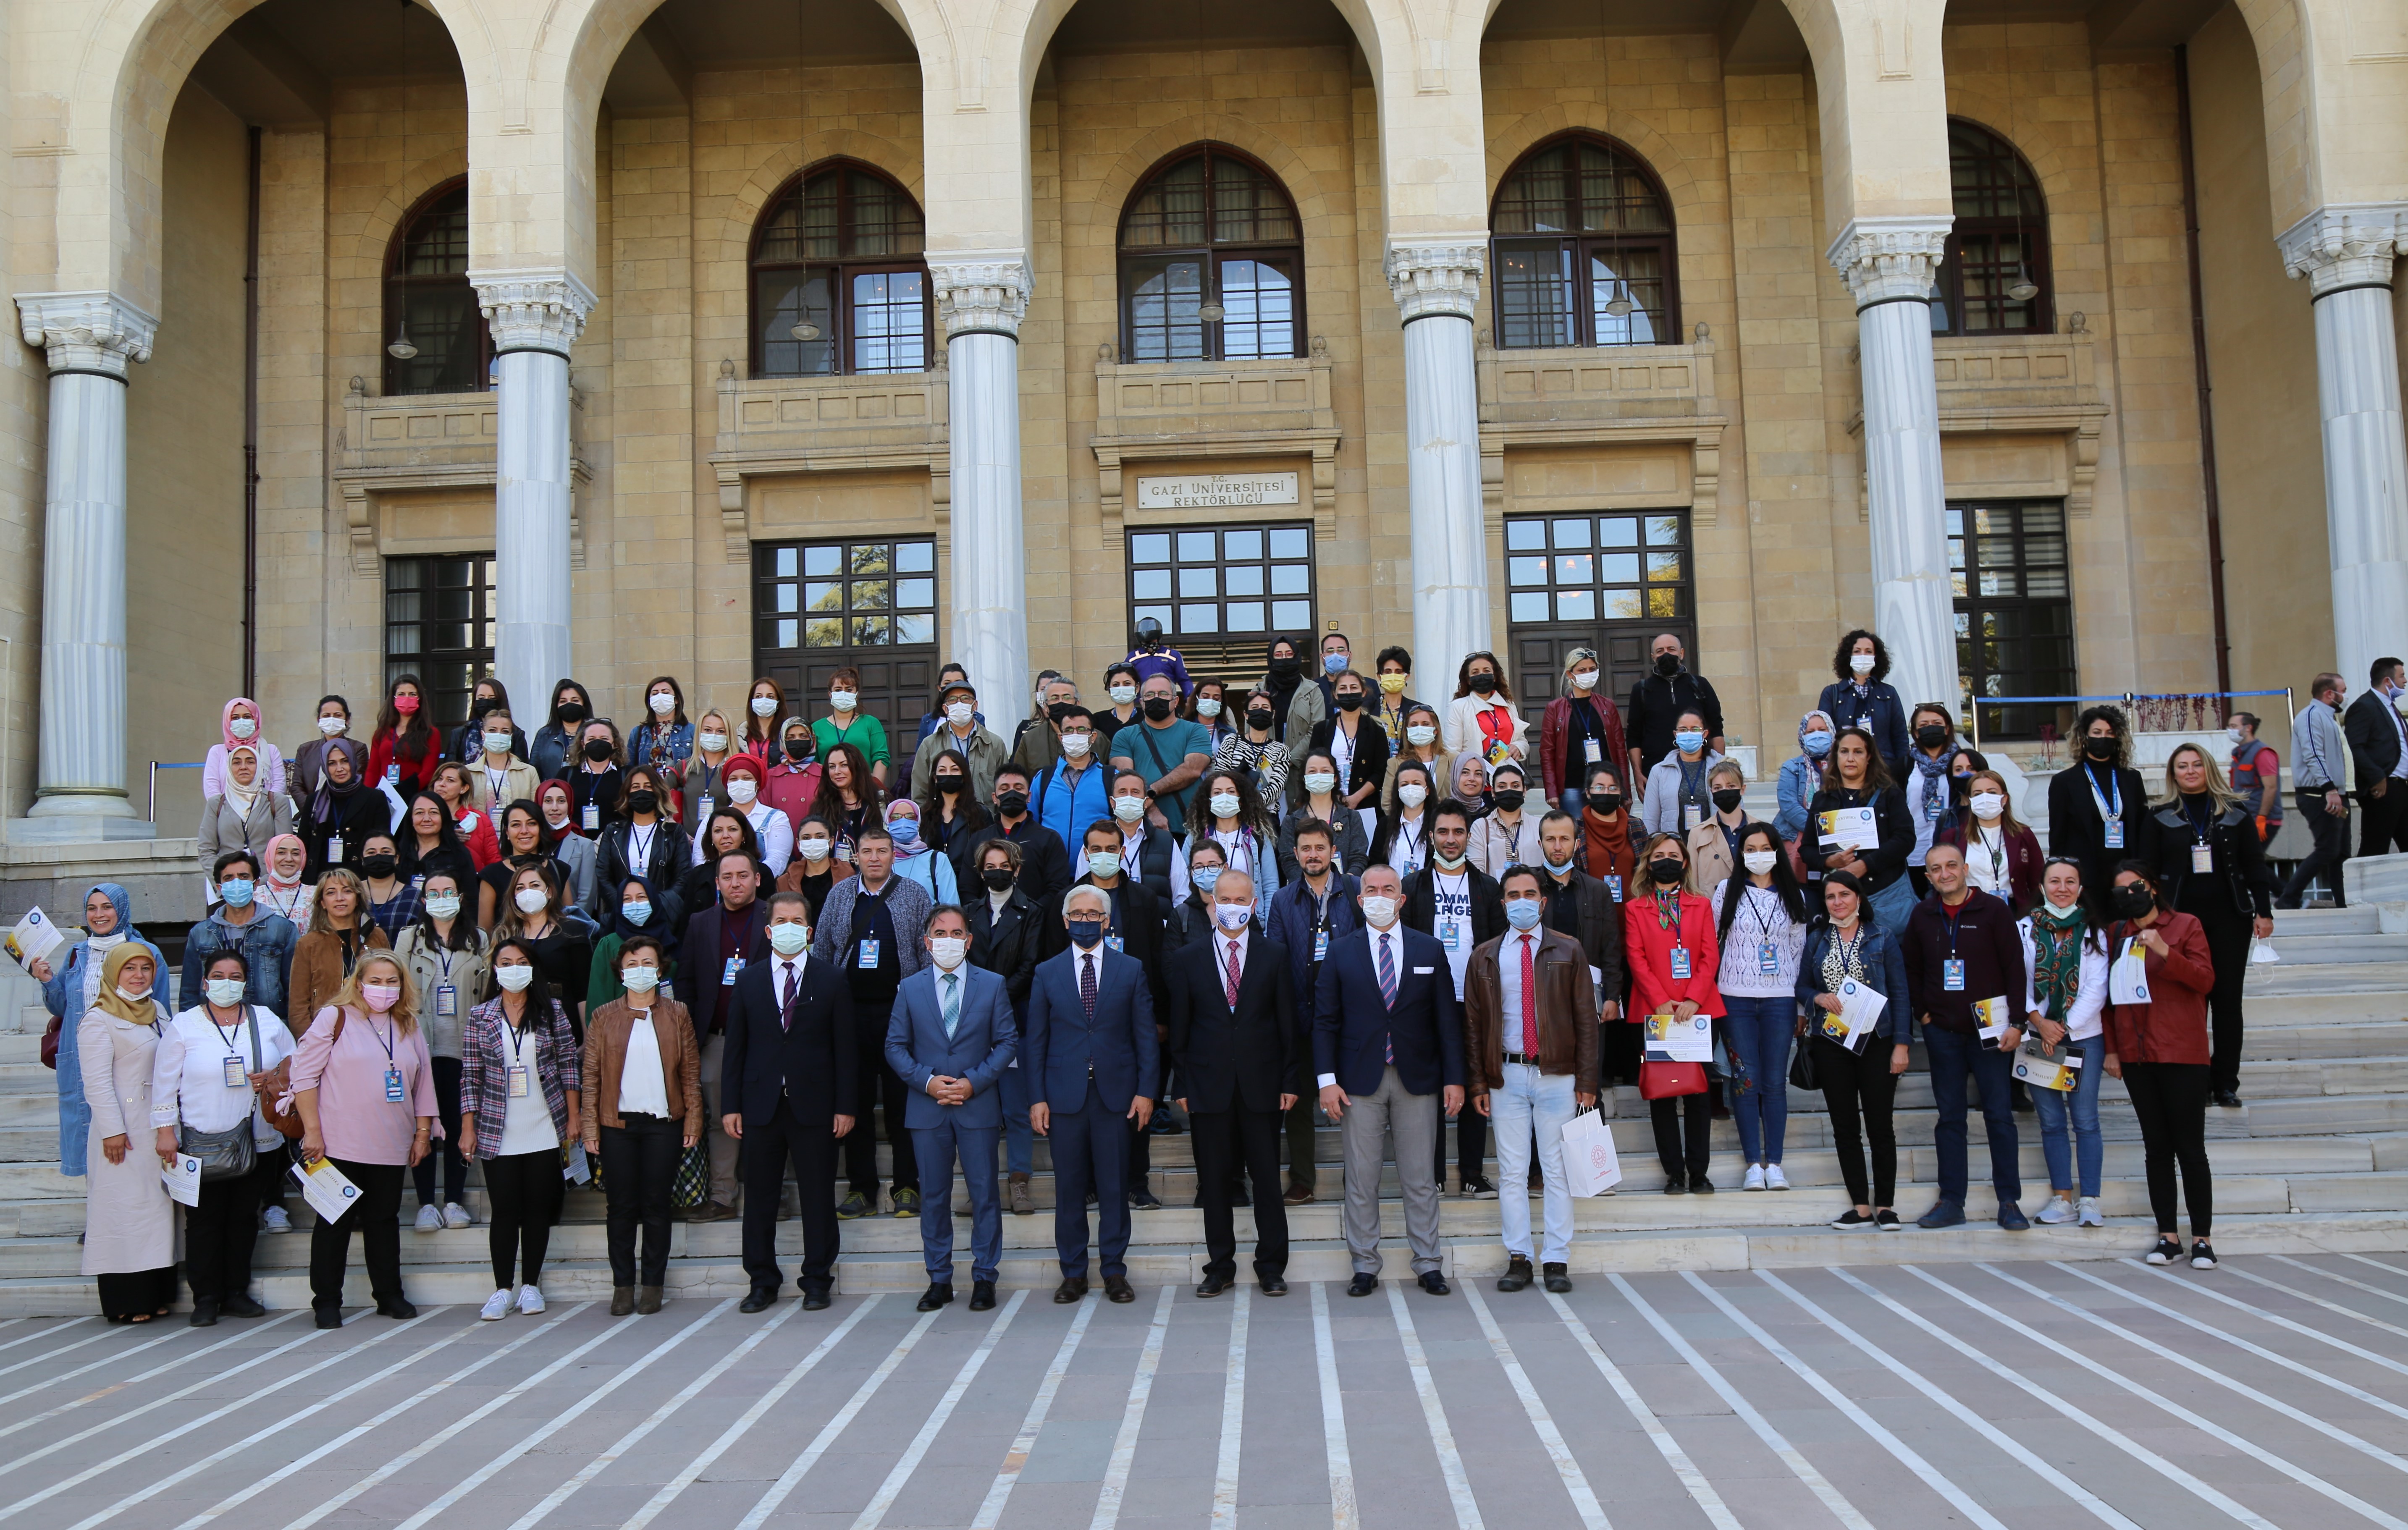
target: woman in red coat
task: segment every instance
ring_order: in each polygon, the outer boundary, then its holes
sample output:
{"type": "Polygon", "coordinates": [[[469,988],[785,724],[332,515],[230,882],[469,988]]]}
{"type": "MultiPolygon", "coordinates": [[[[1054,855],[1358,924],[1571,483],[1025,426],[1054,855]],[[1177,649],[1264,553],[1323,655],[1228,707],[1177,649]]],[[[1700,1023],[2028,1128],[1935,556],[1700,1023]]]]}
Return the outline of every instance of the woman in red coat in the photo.
{"type": "Polygon", "coordinates": [[[1623,720],[1614,701],[1598,689],[1601,678],[1598,654],[1584,646],[1571,650],[1564,665],[1565,688],[1544,709],[1541,725],[1540,762],[1547,802],[1578,818],[1581,813],[1584,789],[1593,768],[1600,764],[1612,765],[1619,777],[1628,756],[1623,720]]]}
{"type": "Polygon", "coordinates": [[[2104,1065],[2108,1077],[2123,1079],[2143,1131],[2147,1182],[2160,1237],[2146,1258],[2151,1265],[2173,1264],[2184,1254],[2176,1234],[2174,1179],[2178,1164],[2193,1235],[2190,1261],[2194,1268],[2212,1269],[2217,1264],[2210,1243],[2213,1191],[2203,1127],[2209,1090],[2211,1051],[2206,1003],[2215,979],[2207,937],[2199,919],[2166,907],[2154,870],[2146,862],[2128,860],[2116,872],[2108,940],[2111,962],[2104,1065]]]}
{"type": "MultiPolygon", "coordinates": [[[[1634,982],[1627,1015],[1630,1022],[1642,1023],[1647,1016],[1668,1012],[1683,1022],[1700,1014],[1719,1019],[1726,1011],[1714,980],[1720,963],[1713,911],[1707,898],[1682,890],[1688,868],[1687,851],[1679,835],[1656,834],[1647,840],[1639,858],[1645,892],[1636,889],[1623,906],[1626,962],[1634,982]]],[[[1711,1121],[1710,1097],[1701,1086],[1697,1093],[1652,1099],[1650,1108],[1668,1194],[1714,1193],[1707,1172],[1711,1121]]],[[[1642,1088],[1649,1075],[1681,1066],[1670,1064],[1642,1064],[1642,1088]]]]}
{"type": "Polygon", "coordinates": [[[370,749],[368,785],[390,784],[405,802],[432,787],[434,771],[443,759],[442,736],[423,710],[420,683],[414,675],[404,675],[395,680],[387,702],[381,708],[370,749]]]}

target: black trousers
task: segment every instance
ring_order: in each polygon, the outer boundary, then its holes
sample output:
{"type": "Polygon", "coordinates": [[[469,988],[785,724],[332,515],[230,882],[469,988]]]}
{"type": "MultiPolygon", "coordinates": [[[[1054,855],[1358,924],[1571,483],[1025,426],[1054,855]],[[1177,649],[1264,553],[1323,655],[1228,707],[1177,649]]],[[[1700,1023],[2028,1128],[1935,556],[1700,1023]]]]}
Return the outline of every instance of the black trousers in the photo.
{"type": "Polygon", "coordinates": [[[1283,1114],[1275,1110],[1248,1110],[1240,1108],[1220,1111],[1190,1110],[1190,1129],[1208,1251],[1205,1274],[1228,1279],[1235,1275],[1236,1238],[1230,1185],[1234,1171],[1241,1167],[1252,1180],[1252,1208],[1257,1237],[1254,1266],[1258,1277],[1283,1277],[1288,1255],[1288,1237],[1279,1157],[1283,1114]]]}
{"type": "MultiPolygon", "coordinates": [[[[1487,1122],[1476,1110],[1467,1108],[1454,1120],[1459,1181],[1474,1177],[1484,1178],[1488,1145],[1487,1122]]],[[[1436,1138],[1434,1153],[1434,1180],[1440,1191],[1444,1190],[1447,1137],[1443,1121],[1436,1138]]]]}
{"type": "Polygon", "coordinates": [[[891,994],[886,1004],[875,1007],[874,1021],[859,1007],[855,1009],[857,1077],[854,1108],[855,1125],[843,1140],[847,1171],[852,1190],[875,1204],[882,1187],[876,1161],[879,1107],[883,1105],[891,1154],[892,1186],[896,1191],[918,1191],[919,1180],[911,1136],[904,1124],[909,1092],[906,1084],[885,1062],[884,1040],[893,1000],[891,994]]]}
{"type": "MultiPolygon", "coordinates": [[[[1707,1176],[1711,1124],[1710,1094],[1703,1093],[1650,1101],[1652,1119],[1661,1165],[1668,1178],[1693,1180],[1707,1176]]],[[[1500,1186],[1500,1194],[1527,1194],[1526,1186],[1500,1186]]]]}
{"type": "Polygon", "coordinates": [[[466,1193],[467,1165],[457,1146],[460,1133],[462,1063],[458,1058],[434,1057],[430,1060],[439,1119],[444,1136],[411,1170],[419,1205],[462,1204],[466,1193]],[[441,1164],[444,1194],[440,1202],[434,1198],[438,1156],[441,1164]]]}
{"type": "MultiPolygon", "coordinates": [[[[1149,1128],[1132,1120],[1128,1123],[1128,1163],[1125,1174],[1127,1190],[1132,1193],[1142,1190],[1150,1192],[1151,1154],[1149,1128]]],[[[1166,1038],[1160,1044],[1156,1075],[1149,1091],[1156,1103],[1158,1112],[1164,1102],[1172,1097],[1168,1092],[1172,1068],[1166,1038]]]]}
{"type": "Polygon", "coordinates": [[[2159,1232],[2172,1237],[2176,1229],[2175,1176],[2178,1165],[2194,1238],[2212,1236],[2213,1185],[2204,1139],[2204,1114],[2209,1090],[2209,1068],[2197,1064],[2122,1063],[2123,1078],[2143,1133],[2146,1175],[2153,1211],[2159,1232]]]}
{"type": "Polygon", "coordinates": [[[1897,1160],[1892,1111],[1899,1077],[1888,1068],[1893,1044],[1875,1036],[1859,1054],[1817,1034],[1812,1039],[1818,1080],[1825,1094],[1833,1143],[1852,1204],[1882,1208],[1894,1205],[1897,1160]],[[1864,1144],[1870,1143],[1870,1174],[1869,1186],[1864,1144]]]}
{"type": "Polygon", "coordinates": [[[2313,836],[2312,853],[2301,860],[2281,890],[2277,905],[2288,908],[2300,908],[2305,893],[2319,875],[2326,877],[2333,894],[2335,907],[2346,907],[2342,867],[2348,854],[2348,817],[2333,815],[2325,809],[2323,794],[2300,791],[2294,794],[2294,808],[2313,836]]]}
{"type": "Polygon", "coordinates": [[[353,1230],[360,1231],[372,1295],[379,1304],[404,1299],[400,1276],[398,1209],[406,1169],[402,1165],[374,1165],[329,1159],[341,1173],[361,1190],[359,1198],[342,1217],[330,1223],[320,1219],[311,1234],[310,1277],[313,1307],[321,1310],[338,1309],[342,1303],[344,1274],[353,1230]]]}
{"type": "Polygon", "coordinates": [[[2396,849],[2408,851],[2408,781],[2393,778],[2386,782],[2383,795],[2377,798],[2362,788],[2359,793],[2360,839],[2358,854],[2361,856],[2383,855],[2396,849]]]}
{"type": "Polygon", "coordinates": [[[2211,1091],[2237,1091],[2243,1033],[2243,990],[2252,938],[2252,918],[2232,908],[2226,896],[2216,895],[2201,900],[2201,907],[2184,908],[2200,919],[2209,945],[2214,981],[2209,996],[2212,1041],[2211,1091]]]}
{"type": "Polygon", "coordinates": [[[1643,1027],[1614,1022],[1601,1022],[1599,1035],[1599,1067],[1601,1079],[1610,1082],[1635,1084],[1640,1076],[1643,1049],[1643,1027]]]}
{"type": "Polygon", "coordinates": [[[1288,1185],[1309,1192],[1317,1190],[1317,1171],[1315,1157],[1319,1106],[1316,1093],[1309,1093],[1299,1096],[1295,1106],[1285,1114],[1284,1124],[1288,1185]]]}
{"type": "Polygon", "coordinates": [[[670,1241],[671,1197],[675,1177],[682,1153],[682,1122],[675,1119],[624,1112],[621,1126],[599,1128],[599,1145],[606,1199],[608,1250],[614,1287],[664,1286],[670,1241]],[[638,1225],[644,1234],[640,1280],[636,1251],[638,1225]]]}
{"type": "Polygon", "coordinates": [[[185,1273],[194,1302],[233,1300],[247,1295],[251,1278],[252,1256],[258,1232],[259,1174],[255,1171],[241,1178],[203,1182],[199,1187],[198,1205],[185,1211],[185,1273]]]}
{"type": "MultiPolygon", "coordinates": [[[[783,1282],[775,1245],[783,1179],[791,1163],[798,1187],[805,1247],[798,1284],[805,1292],[829,1290],[840,1236],[834,1202],[838,1143],[827,1124],[807,1125],[796,1116],[790,1098],[781,1096],[776,1112],[762,1122],[744,1122],[740,1151],[743,1194],[743,1264],[752,1290],[773,1292],[783,1282]]],[[[903,1115],[899,1103],[889,1119],[897,1124],[898,1155],[909,1151],[909,1133],[899,1129],[903,1115]]],[[[856,1135],[872,1128],[866,1117],[855,1125],[856,1135]]]]}
{"type": "Polygon", "coordinates": [[[517,1283],[538,1285],[552,1229],[559,1222],[566,1188],[557,1147],[520,1154],[499,1155],[481,1161],[490,1207],[489,1244],[496,1289],[507,1289],[517,1283]],[[520,1282],[512,1281],[514,1268],[520,1273],[520,1282]]]}

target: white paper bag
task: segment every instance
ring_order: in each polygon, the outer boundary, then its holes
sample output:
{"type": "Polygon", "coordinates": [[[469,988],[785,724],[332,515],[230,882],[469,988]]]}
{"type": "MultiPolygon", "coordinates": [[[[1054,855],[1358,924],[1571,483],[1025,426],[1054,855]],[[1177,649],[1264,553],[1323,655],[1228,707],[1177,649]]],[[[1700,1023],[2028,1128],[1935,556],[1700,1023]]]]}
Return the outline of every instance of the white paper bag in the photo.
{"type": "Polygon", "coordinates": [[[1609,1125],[1600,1111],[1591,1110],[1576,1115],[1562,1127],[1562,1152],[1570,1194],[1584,1198],[1603,1194],[1617,1186],[1622,1176],[1609,1125]]]}
{"type": "Polygon", "coordinates": [[[173,1167],[162,1165],[161,1177],[172,1199],[177,1203],[189,1208],[197,1208],[200,1192],[200,1162],[197,1157],[178,1152],[173,1167]]]}
{"type": "Polygon", "coordinates": [[[290,1171],[299,1182],[306,1202],[322,1220],[332,1222],[343,1216],[360,1197],[359,1188],[337,1169],[330,1160],[322,1158],[308,1165],[295,1165],[290,1171]]]}

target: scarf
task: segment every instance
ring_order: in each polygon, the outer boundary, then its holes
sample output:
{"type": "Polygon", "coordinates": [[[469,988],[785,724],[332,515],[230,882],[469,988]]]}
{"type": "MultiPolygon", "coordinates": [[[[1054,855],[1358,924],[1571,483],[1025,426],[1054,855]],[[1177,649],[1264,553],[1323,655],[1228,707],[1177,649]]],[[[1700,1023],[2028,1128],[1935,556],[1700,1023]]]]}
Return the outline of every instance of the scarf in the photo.
{"type": "Polygon", "coordinates": [[[1635,852],[1629,841],[1630,816],[1626,808],[1610,822],[1600,822],[1596,815],[1584,811],[1582,818],[1584,835],[1584,872],[1595,877],[1619,876],[1624,889],[1629,888],[1635,874],[1635,852]]]}
{"type": "Polygon", "coordinates": [[[288,841],[304,850],[306,865],[306,844],[296,835],[281,834],[272,837],[265,851],[264,876],[268,884],[280,891],[289,892],[302,884],[298,876],[288,880],[279,877],[274,869],[277,851],[280,846],[288,841]]]}
{"type": "Polygon", "coordinates": [[[1682,916],[1680,890],[1675,888],[1668,890],[1659,889],[1654,895],[1655,913],[1661,930],[1676,931],[1680,928],[1682,916]]]}
{"type": "Polygon", "coordinates": [[[2080,903],[2062,914],[2044,901],[2033,912],[2031,923],[2036,962],[2033,982],[2034,994],[2042,1000],[2047,1018],[2063,1024],[2079,986],[2082,951],[2087,933],[2087,920],[2080,903]]]}
{"type": "Polygon", "coordinates": [[[261,713],[256,703],[246,697],[236,697],[226,703],[222,712],[222,737],[223,745],[230,754],[236,748],[256,748],[262,742],[260,727],[255,726],[251,739],[246,740],[236,737],[231,728],[236,707],[249,707],[255,724],[261,713]]]}
{"type": "Polygon", "coordinates": [[[99,983],[93,1006],[123,1023],[153,1029],[157,1022],[157,1002],[152,994],[134,1001],[125,1000],[116,992],[123,966],[137,956],[153,963],[153,991],[162,972],[157,958],[147,944],[122,942],[108,951],[101,965],[99,983]]]}
{"type": "Polygon", "coordinates": [[[640,935],[665,938],[668,921],[649,878],[632,874],[621,879],[621,887],[634,882],[644,886],[647,903],[651,906],[651,918],[640,925],[625,918],[624,897],[612,906],[608,929],[626,940],[640,935]]]}
{"type": "Polygon", "coordinates": [[[1828,756],[1828,749],[1822,754],[1815,754],[1806,747],[1805,740],[1808,734],[1816,730],[1812,726],[1816,719],[1821,719],[1826,725],[1823,730],[1836,735],[1837,729],[1834,720],[1826,712],[1815,710],[1802,716],[1797,729],[1802,756],[1819,765],[1828,756]]]}
{"type": "Polygon", "coordinates": [[[1928,758],[1918,752],[1913,757],[1916,773],[1919,779],[1918,809],[1925,817],[1931,817],[1929,807],[1936,800],[1943,803],[1947,800],[1950,790],[1947,774],[1948,766],[1956,750],[1944,750],[1937,759],[1928,758]]]}
{"type": "Polygon", "coordinates": [[[349,803],[364,787],[363,778],[355,769],[350,781],[338,785],[332,780],[330,773],[322,774],[311,806],[312,823],[324,824],[336,822],[342,810],[346,810],[349,803]]]}
{"type": "Polygon", "coordinates": [[[259,799],[260,792],[257,784],[246,788],[237,780],[232,769],[233,755],[239,753],[251,754],[254,767],[254,784],[260,779],[258,751],[251,745],[239,744],[229,750],[224,782],[224,800],[246,821],[259,799]]]}

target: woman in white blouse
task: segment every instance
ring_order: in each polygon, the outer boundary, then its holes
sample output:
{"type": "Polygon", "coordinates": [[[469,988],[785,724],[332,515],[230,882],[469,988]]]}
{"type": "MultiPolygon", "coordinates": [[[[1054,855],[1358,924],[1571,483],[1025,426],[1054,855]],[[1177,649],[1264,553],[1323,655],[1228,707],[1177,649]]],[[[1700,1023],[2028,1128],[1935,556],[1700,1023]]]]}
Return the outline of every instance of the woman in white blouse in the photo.
{"type": "Polygon", "coordinates": [[[2078,1060],[2071,1091],[2030,1087],[2054,1195],[2035,1220],[2052,1226],[2078,1221],[2086,1228],[2104,1225],[2099,1196],[2104,1148],[2097,1103],[2107,1047],[2102,1017],[2109,992],[2109,959],[2102,935],[2085,906],[2081,865],[2071,858],[2051,858],[2042,869],[2042,900],[2019,924],[2029,989],[2026,1006],[2030,1030],[2049,1048],[2064,1047],[2068,1062],[2078,1060]]]}
{"type": "Polygon", "coordinates": [[[658,940],[639,934],[621,946],[617,960],[624,994],[592,1012],[587,1025],[580,1073],[590,1094],[580,1119],[584,1148],[600,1165],[607,1207],[607,1243],[613,1279],[612,1316],[659,1311],[669,1248],[672,1187],[682,1157],[700,1141],[704,1126],[698,1055],[689,1011],[658,989],[667,961],[658,940]],[[637,1254],[638,1225],[644,1229],[640,1273],[637,1254]]]}
{"type": "MultiPolygon", "coordinates": [[[[163,1164],[173,1165],[184,1132],[223,1134],[248,1122],[258,1159],[282,1161],[284,1138],[266,1120],[263,1104],[278,1066],[295,1051],[291,1034],[281,1020],[263,1007],[247,1003],[248,964],[239,951],[227,951],[211,957],[205,970],[204,999],[165,1025],[154,1056],[150,1098],[156,1151],[163,1164]]],[[[185,1274],[193,1294],[192,1327],[212,1326],[223,1316],[256,1319],[267,1309],[250,1295],[261,1176],[254,1174],[201,1182],[198,1204],[185,1213],[185,1274]]]]}
{"type": "Polygon", "coordinates": [[[1512,688],[1494,654],[1482,650],[1469,655],[1460,665],[1457,687],[1445,713],[1443,741],[1446,752],[1456,757],[1468,752],[1480,754],[1493,763],[1507,757],[1518,760],[1526,759],[1527,722],[1513,703],[1512,688]]]}

